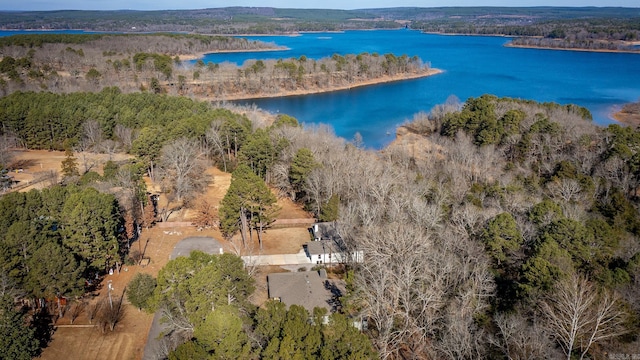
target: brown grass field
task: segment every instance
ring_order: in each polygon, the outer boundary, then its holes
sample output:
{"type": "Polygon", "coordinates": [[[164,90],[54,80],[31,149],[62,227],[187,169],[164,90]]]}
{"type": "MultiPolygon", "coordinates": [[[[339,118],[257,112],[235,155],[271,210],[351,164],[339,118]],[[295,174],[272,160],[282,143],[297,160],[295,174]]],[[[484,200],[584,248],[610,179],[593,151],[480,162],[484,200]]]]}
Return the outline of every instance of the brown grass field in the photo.
{"type": "MultiPolygon", "coordinates": [[[[86,314],[82,314],[71,326],[68,315],[58,320],[51,342],[43,351],[41,358],[47,360],[87,359],[104,360],[114,359],[133,360],[141,358],[153,316],[130,305],[124,296],[126,306],[124,319],[117,324],[113,332],[108,330],[104,333],[97,328],[90,326],[86,314]]],[[[133,275],[139,272],[148,273],[156,277],[159,270],[167,263],[175,245],[181,240],[190,236],[210,236],[219,240],[229,252],[233,249],[223,238],[217,229],[206,229],[199,231],[193,226],[171,226],[167,227],[155,227],[143,231],[139,241],[132,244],[132,248],[146,248],[144,254],[150,258],[150,263],[146,266],[123,266],[121,271],[105,277],[100,289],[93,294],[91,301],[107,298],[106,281],[111,280],[114,290],[111,295],[115,298],[120,296],[133,275]]],[[[39,172],[51,170],[59,171],[65,153],[44,151],[18,151],[15,159],[21,166],[22,172],[12,174],[17,181],[24,182],[32,181],[39,172]]],[[[263,254],[296,253],[301,249],[301,245],[309,240],[309,234],[306,226],[269,229],[263,235],[264,245],[263,254]]],[[[217,207],[229,187],[231,175],[211,167],[208,172],[214,177],[204,197],[209,202],[217,207]]],[[[256,293],[252,299],[257,305],[266,300],[266,273],[286,271],[274,266],[260,269],[256,272],[256,293]]],[[[279,199],[278,204],[281,208],[279,218],[287,219],[310,218],[309,214],[304,211],[296,204],[287,199],[279,199]]],[[[187,222],[193,213],[189,208],[171,214],[170,221],[187,222]]],[[[101,173],[102,166],[108,159],[107,155],[87,154],[87,158],[96,163],[93,168],[101,173]]],[[[45,187],[45,182],[21,188],[20,192],[45,187]]],[[[254,235],[254,249],[258,248],[256,235],[254,235]]],[[[118,155],[116,159],[124,159],[126,155],[118,155]]]]}

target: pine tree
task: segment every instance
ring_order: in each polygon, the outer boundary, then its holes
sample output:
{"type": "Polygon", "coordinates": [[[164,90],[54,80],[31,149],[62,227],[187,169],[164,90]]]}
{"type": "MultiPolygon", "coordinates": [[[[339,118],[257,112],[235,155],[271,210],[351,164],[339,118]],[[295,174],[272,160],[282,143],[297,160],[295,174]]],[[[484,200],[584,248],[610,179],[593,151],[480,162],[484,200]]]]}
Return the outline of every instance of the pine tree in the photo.
{"type": "Polygon", "coordinates": [[[261,233],[266,226],[273,222],[276,213],[278,209],[276,205],[277,200],[273,194],[260,177],[253,173],[249,167],[245,165],[239,165],[233,173],[231,183],[228,191],[222,201],[222,205],[219,212],[220,218],[220,229],[225,236],[231,238],[238,230],[241,232],[243,243],[246,243],[249,226],[257,229],[261,246],[262,246],[261,233]]]}
{"type": "Polygon", "coordinates": [[[78,162],[74,155],[73,150],[68,146],[65,150],[65,158],[62,162],[61,167],[61,171],[64,178],[67,179],[80,175],[78,169],[78,162]]]}
{"type": "Polygon", "coordinates": [[[118,235],[118,229],[122,222],[121,217],[118,212],[118,205],[113,195],[100,193],[92,188],[87,188],[79,192],[70,195],[65,203],[62,212],[61,232],[63,237],[63,244],[79,256],[87,261],[90,266],[98,270],[104,270],[116,261],[119,248],[118,235]]]}
{"type": "Polygon", "coordinates": [[[12,299],[8,296],[2,296],[0,300],[0,360],[30,360],[38,354],[39,350],[39,343],[36,338],[34,329],[29,326],[25,319],[25,315],[15,309],[12,299]]]}
{"type": "Polygon", "coordinates": [[[132,304],[140,309],[147,309],[149,305],[148,302],[150,300],[157,285],[156,279],[151,276],[152,275],[141,273],[137,273],[129,283],[126,294],[128,299],[132,304]]]}
{"type": "Polygon", "coordinates": [[[81,295],[84,290],[84,281],[83,274],[86,266],[83,262],[79,262],[70,251],[66,249],[54,242],[49,242],[40,247],[33,255],[30,262],[30,271],[27,278],[27,286],[32,294],[38,297],[52,298],[75,295],[81,295]]]}
{"type": "Polygon", "coordinates": [[[195,328],[194,336],[213,353],[213,358],[220,359],[249,359],[251,354],[251,347],[247,333],[243,329],[243,322],[236,308],[229,306],[220,306],[214,311],[209,313],[202,325],[195,328]]]}
{"type": "Polygon", "coordinates": [[[313,169],[319,165],[315,161],[313,154],[308,148],[301,148],[296,153],[292,161],[289,171],[289,180],[294,191],[294,195],[297,199],[297,195],[302,192],[307,178],[313,169]]]}
{"type": "Polygon", "coordinates": [[[329,200],[325,203],[321,209],[321,212],[319,218],[320,221],[326,222],[337,221],[339,214],[339,208],[340,200],[337,194],[333,194],[329,200]]]}

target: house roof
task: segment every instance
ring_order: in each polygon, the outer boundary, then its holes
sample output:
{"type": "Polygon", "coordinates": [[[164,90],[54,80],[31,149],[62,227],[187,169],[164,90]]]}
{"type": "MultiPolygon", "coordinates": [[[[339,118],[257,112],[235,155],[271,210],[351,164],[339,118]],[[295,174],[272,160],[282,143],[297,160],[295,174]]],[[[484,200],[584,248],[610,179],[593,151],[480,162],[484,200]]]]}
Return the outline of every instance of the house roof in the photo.
{"type": "Polygon", "coordinates": [[[311,229],[314,239],[328,240],[332,240],[337,241],[341,240],[341,237],[338,231],[336,222],[320,222],[312,225],[311,229]]]}
{"type": "Polygon", "coordinates": [[[319,241],[312,241],[305,244],[307,252],[310,255],[328,254],[335,253],[340,253],[343,251],[338,245],[335,241],[329,240],[323,240],[319,241]]]}
{"type": "Polygon", "coordinates": [[[319,271],[313,271],[282,273],[273,273],[267,275],[268,291],[270,298],[278,298],[288,306],[293,305],[301,305],[311,313],[315,307],[325,308],[331,312],[330,301],[332,297],[331,293],[325,286],[325,282],[327,278],[326,271],[322,269],[319,271]]]}

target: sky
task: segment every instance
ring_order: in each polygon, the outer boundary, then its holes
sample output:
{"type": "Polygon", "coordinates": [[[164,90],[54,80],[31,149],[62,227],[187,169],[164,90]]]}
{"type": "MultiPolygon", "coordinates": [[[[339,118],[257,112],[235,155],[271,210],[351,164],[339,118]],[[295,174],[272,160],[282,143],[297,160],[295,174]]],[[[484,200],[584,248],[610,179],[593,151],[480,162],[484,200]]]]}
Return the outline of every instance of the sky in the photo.
{"type": "Polygon", "coordinates": [[[59,0],[0,0],[0,10],[26,10],[30,11],[71,9],[76,10],[120,10],[124,9],[139,10],[197,9],[236,6],[248,6],[288,8],[354,9],[400,7],[479,6],[504,6],[517,7],[540,6],[593,6],[602,7],[607,6],[632,7],[636,8],[640,7],[638,0],[479,0],[361,0],[350,1],[338,0],[267,0],[249,0],[233,1],[211,0],[59,0]]]}

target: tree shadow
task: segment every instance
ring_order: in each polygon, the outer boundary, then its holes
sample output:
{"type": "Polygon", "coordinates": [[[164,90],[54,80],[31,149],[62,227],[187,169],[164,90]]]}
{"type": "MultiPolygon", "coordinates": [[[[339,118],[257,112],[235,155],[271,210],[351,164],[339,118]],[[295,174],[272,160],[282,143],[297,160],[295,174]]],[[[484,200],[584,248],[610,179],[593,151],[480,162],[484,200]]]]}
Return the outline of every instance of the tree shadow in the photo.
{"type": "Polygon", "coordinates": [[[55,328],[53,324],[54,319],[54,315],[51,314],[47,306],[39,309],[34,312],[32,318],[32,326],[35,332],[35,336],[39,343],[41,349],[46,348],[50,342],[52,338],[55,328]]]}
{"type": "Polygon", "coordinates": [[[342,290],[337,286],[335,282],[329,280],[325,280],[324,285],[325,289],[331,293],[331,298],[326,301],[332,307],[332,312],[336,312],[340,310],[342,305],[341,304],[340,299],[344,294],[342,290]]]}
{"type": "Polygon", "coordinates": [[[8,167],[10,169],[16,170],[17,169],[22,169],[31,167],[35,165],[36,161],[33,159],[17,159],[10,163],[8,167]]]}

